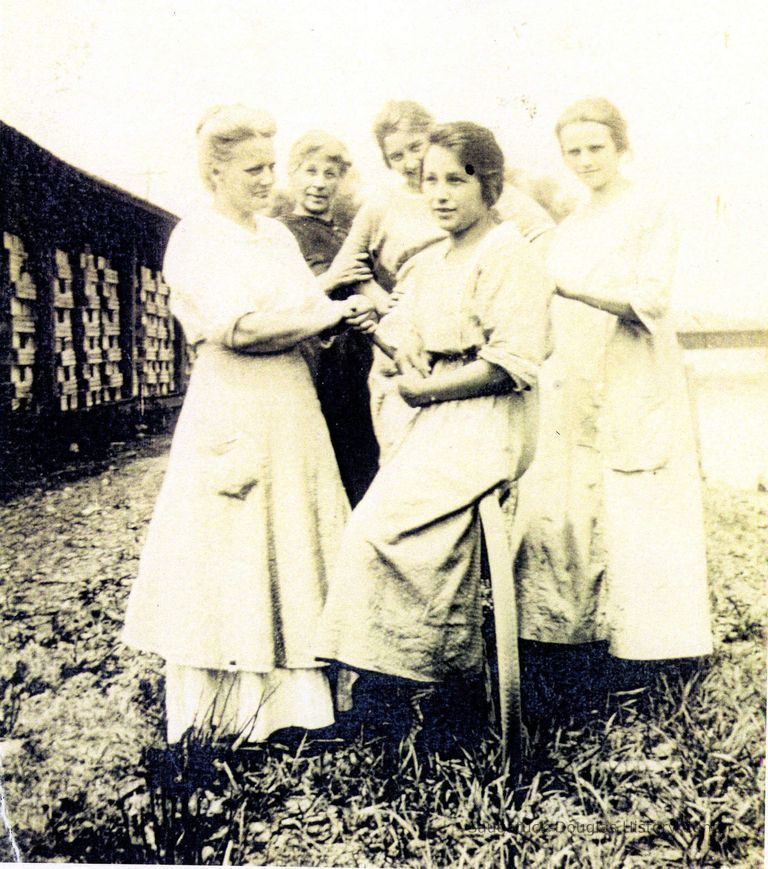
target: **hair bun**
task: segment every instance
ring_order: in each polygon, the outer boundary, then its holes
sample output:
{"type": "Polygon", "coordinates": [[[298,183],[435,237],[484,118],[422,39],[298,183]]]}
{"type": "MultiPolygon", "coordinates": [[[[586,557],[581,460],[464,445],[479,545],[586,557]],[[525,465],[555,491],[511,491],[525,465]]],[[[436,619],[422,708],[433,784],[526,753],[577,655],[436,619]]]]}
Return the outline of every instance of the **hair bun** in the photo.
{"type": "Polygon", "coordinates": [[[248,139],[260,137],[270,139],[274,136],[276,129],[274,119],[267,111],[252,108],[242,104],[214,105],[202,115],[196,129],[198,141],[198,164],[200,175],[204,183],[209,189],[213,189],[213,176],[217,165],[228,161],[238,143],[248,139]]]}
{"type": "Polygon", "coordinates": [[[276,129],[275,121],[268,112],[237,103],[238,104],[219,104],[212,106],[204,112],[196,128],[196,135],[201,136],[208,136],[212,137],[226,135],[228,131],[238,129],[247,129],[252,130],[266,137],[274,136],[276,129]]]}

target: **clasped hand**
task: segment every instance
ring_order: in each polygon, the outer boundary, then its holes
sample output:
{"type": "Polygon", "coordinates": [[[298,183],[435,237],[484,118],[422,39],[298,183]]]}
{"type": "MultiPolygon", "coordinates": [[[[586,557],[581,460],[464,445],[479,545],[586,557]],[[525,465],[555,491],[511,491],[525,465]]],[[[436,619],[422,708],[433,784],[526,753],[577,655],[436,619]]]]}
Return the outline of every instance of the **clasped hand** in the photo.
{"type": "Polygon", "coordinates": [[[345,307],[343,317],[345,324],[349,327],[364,333],[374,332],[378,319],[374,305],[368,298],[362,295],[351,295],[344,303],[345,307]]]}
{"type": "Polygon", "coordinates": [[[429,355],[425,349],[423,341],[419,335],[412,331],[402,336],[394,356],[394,360],[398,370],[402,375],[414,370],[423,377],[427,377],[431,371],[431,364],[429,355]]]}
{"type": "Polygon", "coordinates": [[[400,374],[397,383],[399,393],[405,402],[413,407],[421,406],[431,403],[432,399],[429,388],[429,376],[431,372],[431,366],[430,359],[420,335],[414,332],[403,335],[394,357],[395,363],[400,374]]]}

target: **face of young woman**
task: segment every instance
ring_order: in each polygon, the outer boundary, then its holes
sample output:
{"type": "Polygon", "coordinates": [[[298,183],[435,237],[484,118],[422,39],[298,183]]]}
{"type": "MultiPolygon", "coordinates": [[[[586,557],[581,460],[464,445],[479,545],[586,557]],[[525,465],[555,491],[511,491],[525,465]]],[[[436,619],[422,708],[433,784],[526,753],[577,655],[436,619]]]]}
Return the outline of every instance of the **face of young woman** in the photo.
{"type": "Polygon", "coordinates": [[[588,121],[568,124],[560,130],[560,141],[562,153],[566,164],[586,186],[595,191],[603,190],[619,177],[619,165],[620,155],[611,136],[610,129],[604,124],[588,121]]]}
{"type": "Polygon", "coordinates": [[[452,235],[460,235],[488,214],[488,207],[483,200],[481,185],[476,175],[467,173],[467,168],[459,160],[453,151],[434,145],[427,151],[424,160],[422,190],[433,215],[441,227],[452,235]]]}
{"type": "Polygon", "coordinates": [[[418,190],[420,186],[423,159],[428,146],[428,138],[426,132],[408,132],[398,131],[383,138],[383,153],[385,161],[390,168],[402,175],[411,189],[418,190]]]}
{"type": "Polygon", "coordinates": [[[234,146],[229,160],[216,166],[212,172],[215,202],[222,211],[246,219],[251,215],[264,209],[269,205],[271,191],[274,181],[274,151],[271,139],[256,137],[239,142],[234,146]]]}
{"type": "Polygon", "coordinates": [[[324,218],[328,218],[342,178],[338,163],[322,155],[312,156],[306,159],[292,176],[291,181],[296,203],[296,213],[324,218]]]}

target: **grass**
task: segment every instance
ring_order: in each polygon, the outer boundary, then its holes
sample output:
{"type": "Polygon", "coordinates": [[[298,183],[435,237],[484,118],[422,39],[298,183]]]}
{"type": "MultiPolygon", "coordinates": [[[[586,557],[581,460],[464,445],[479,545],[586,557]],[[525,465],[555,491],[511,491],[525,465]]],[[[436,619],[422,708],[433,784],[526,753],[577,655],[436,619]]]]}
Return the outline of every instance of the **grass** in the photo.
{"type": "Polygon", "coordinates": [[[39,489],[0,509],[6,541],[0,603],[4,659],[0,665],[0,747],[13,741],[21,748],[2,762],[9,816],[25,860],[286,864],[353,866],[754,866],[762,864],[765,657],[762,630],[767,496],[713,488],[707,494],[708,533],[717,651],[707,664],[637,669],[612,666],[601,648],[571,652],[525,646],[524,687],[530,738],[522,770],[502,776],[498,735],[480,718],[456,714],[472,704],[449,691],[412,693],[387,681],[362,685],[357,710],[335,729],[311,735],[285,731],[269,743],[239,748],[192,734],[172,750],[162,740],[163,685],[159,661],[118,646],[116,638],[143,531],[162,472],[162,460],[140,455],[129,463],[51,491],[39,489]]]}

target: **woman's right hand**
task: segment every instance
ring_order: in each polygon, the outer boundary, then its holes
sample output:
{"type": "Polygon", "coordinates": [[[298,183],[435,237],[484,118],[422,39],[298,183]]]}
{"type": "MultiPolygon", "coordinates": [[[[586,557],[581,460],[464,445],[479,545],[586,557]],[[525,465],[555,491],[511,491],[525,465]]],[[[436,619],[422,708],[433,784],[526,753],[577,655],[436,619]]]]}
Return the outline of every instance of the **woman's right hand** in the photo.
{"type": "Polygon", "coordinates": [[[394,360],[398,370],[402,375],[414,371],[426,378],[431,372],[431,366],[429,356],[419,335],[414,332],[403,337],[396,351],[394,360]]]}
{"type": "Polygon", "coordinates": [[[344,307],[343,319],[346,325],[359,331],[364,332],[373,332],[378,321],[378,316],[373,302],[363,295],[352,295],[343,303],[344,307]]]}
{"type": "Polygon", "coordinates": [[[354,262],[338,269],[331,268],[319,277],[320,284],[325,292],[329,293],[339,288],[373,280],[373,275],[368,264],[368,255],[364,253],[358,253],[354,262]]]}

